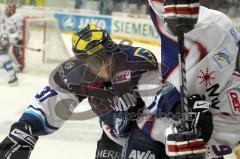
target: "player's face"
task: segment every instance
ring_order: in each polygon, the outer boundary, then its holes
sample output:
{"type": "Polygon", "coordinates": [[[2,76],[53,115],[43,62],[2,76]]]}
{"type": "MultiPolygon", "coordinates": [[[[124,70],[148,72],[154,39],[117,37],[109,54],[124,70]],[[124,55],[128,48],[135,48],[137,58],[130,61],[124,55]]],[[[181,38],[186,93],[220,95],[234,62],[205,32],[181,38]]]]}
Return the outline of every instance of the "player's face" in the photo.
{"type": "Polygon", "coordinates": [[[12,16],[15,12],[13,8],[8,6],[5,10],[5,15],[8,17],[12,16]]]}
{"type": "Polygon", "coordinates": [[[110,77],[110,66],[109,62],[107,62],[101,58],[102,57],[95,55],[91,55],[93,56],[90,56],[82,58],[80,59],[84,61],[84,63],[87,63],[88,68],[90,72],[96,75],[105,81],[109,81],[110,77]]]}

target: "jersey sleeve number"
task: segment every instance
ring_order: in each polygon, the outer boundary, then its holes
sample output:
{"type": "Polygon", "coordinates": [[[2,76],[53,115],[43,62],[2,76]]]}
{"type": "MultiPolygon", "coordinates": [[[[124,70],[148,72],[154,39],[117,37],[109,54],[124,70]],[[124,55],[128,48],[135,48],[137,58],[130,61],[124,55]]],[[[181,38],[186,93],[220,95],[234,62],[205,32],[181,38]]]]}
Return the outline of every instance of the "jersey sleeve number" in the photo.
{"type": "Polygon", "coordinates": [[[49,86],[46,86],[42,91],[35,96],[35,98],[36,98],[41,102],[42,102],[49,98],[57,95],[58,93],[53,89],[49,86]]]}

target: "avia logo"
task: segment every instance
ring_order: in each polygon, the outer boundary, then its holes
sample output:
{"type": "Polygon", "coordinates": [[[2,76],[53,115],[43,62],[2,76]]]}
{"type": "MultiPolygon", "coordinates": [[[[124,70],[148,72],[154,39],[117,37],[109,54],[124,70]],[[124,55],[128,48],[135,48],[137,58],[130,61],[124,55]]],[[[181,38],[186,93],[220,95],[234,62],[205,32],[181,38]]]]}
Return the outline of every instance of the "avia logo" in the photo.
{"type": "Polygon", "coordinates": [[[155,155],[150,152],[152,151],[143,152],[136,150],[132,150],[132,151],[129,156],[128,159],[156,159],[155,155]]]}
{"type": "Polygon", "coordinates": [[[119,83],[121,83],[129,81],[131,77],[130,70],[124,70],[126,71],[122,71],[116,74],[113,78],[113,82],[114,84],[119,83]]]}
{"type": "Polygon", "coordinates": [[[211,81],[216,79],[215,78],[214,76],[213,78],[213,75],[215,71],[209,72],[208,68],[207,67],[206,71],[200,70],[201,73],[202,74],[196,77],[201,80],[199,83],[200,84],[204,84],[206,86],[211,86],[212,85],[211,81]]]}

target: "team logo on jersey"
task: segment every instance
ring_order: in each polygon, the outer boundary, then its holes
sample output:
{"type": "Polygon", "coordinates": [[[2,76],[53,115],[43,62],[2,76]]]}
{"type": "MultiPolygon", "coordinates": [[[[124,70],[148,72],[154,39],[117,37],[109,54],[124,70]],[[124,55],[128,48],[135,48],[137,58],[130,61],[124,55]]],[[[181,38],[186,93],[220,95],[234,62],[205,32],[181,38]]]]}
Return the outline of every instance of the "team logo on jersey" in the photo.
{"type": "Polygon", "coordinates": [[[155,154],[152,154],[151,151],[143,152],[136,150],[132,150],[128,158],[131,159],[156,159],[155,154]]]}
{"type": "Polygon", "coordinates": [[[214,81],[215,79],[214,75],[213,77],[215,71],[211,71],[211,73],[207,67],[205,71],[201,70],[200,69],[201,75],[198,75],[197,78],[201,80],[200,81],[199,84],[204,84],[207,88],[207,86],[211,86],[213,84],[211,83],[213,79],[214,81]]]}
{"type": "Polygon", "coordinates": [[[114,84],[119,83],[127,82],[130,81],[131,77],[131,71],[129,70],[126,70],[122,71],[118,73],[113,77],[112,81],[114,84]]]}
{"type": "Polygon", "coordinates": [[[234,115],[240,115],[240,89],[238,88],[234,88],[236,89],[233,89],[229,91],[228,92],[228,97],[231,107],[232,111],[234,115]]]}
{"type": "Polygon", "coordinates": [[[233,59],[231,55],[228,51],[229,50],[225,49],[213,55],[213,59],[218,66],[219,66],[220,70],[222,70],[226,68],[228,67],[226,66],[230,66],[231,62],[232,64],[233,59]]]}
{"type": "Polygon", "coordinates": [[[155,66],[156,66],[156,62],[157,63],[153,54],[149,51],[143,48],[140,48],[136,50],[134,54],[134,56],[140,57],[141,58],[154,65],[155,66]]]}

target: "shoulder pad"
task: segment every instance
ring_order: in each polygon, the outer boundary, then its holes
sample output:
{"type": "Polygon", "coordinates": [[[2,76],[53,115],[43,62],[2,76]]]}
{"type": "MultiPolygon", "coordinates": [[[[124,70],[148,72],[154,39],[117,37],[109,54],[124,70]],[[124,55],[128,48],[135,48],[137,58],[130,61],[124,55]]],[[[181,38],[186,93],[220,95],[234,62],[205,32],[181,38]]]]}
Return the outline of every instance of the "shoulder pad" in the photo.
{"type": "Polygon", "coordinates": [[[139,48],[134,52],[134,56],[141,58],[141,59],[146,61],[155,66],[157,65],[157,61],[154,54],[148,50],[143,48],[139,48]]]}
{"type": "Polygon", "coordinates": [[[148,50],[144,48],[139,47],[135,47],[127,45],[119,44],[119,52],[125,53],[128,57],[128,60],[133,61],[146,62],[154,66],[157,66],[158,64],[157,60],[154,54],[148,50]]]}
{"type": "Polygon", "coordinates": [[[96,75],[92,74],[88,71],[87,70],[87,64],[86,64],[79,60],[74,57],[66,61],[61,64],[56,68],[53,70],[49,77],[49,82],[52,87],[57,90],[64,91],[66,91],[74,93],[78,93],[82,86],[86,84],[96,80],[96,75]]]}

